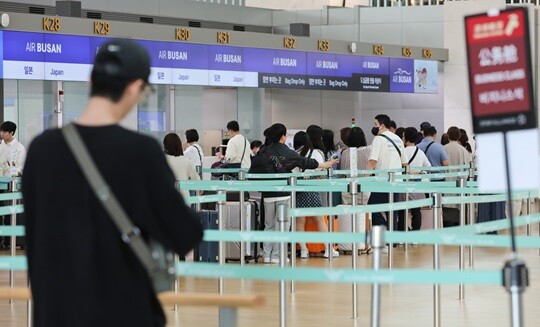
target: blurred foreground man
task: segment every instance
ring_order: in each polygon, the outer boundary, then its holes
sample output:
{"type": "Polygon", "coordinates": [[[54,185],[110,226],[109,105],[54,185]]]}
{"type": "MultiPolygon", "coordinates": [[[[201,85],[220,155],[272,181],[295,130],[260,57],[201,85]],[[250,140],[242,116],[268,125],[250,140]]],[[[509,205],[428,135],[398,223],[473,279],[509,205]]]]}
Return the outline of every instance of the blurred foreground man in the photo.
{"type": "Polygon", "coordinates": [[[95,58],[91,79],[91,95],[85,111],[75,126],[99,171],[131,221],[141,232],[130,233],[131,241],[122,235],[89,184],[60,130],[48,130],[34,140],[30,146],[23,174],[23,191],[27,221],[26,228],[29,271],[34,302],[35,327],[50,326],[165,326],[166,319],[156,296],[147,271],[128,243],[141,236],[147,244],[149,237],[183,256],[202,239],[202,228],[196,216],[185,204],[180,194],[174,187],[175,179],[157,142],[149,137],[122,128],[118,124],[143,97],[149,90],[150,59],[145,50],[134,42],[126,40],[115,40],[103,44],[95,58]]]}

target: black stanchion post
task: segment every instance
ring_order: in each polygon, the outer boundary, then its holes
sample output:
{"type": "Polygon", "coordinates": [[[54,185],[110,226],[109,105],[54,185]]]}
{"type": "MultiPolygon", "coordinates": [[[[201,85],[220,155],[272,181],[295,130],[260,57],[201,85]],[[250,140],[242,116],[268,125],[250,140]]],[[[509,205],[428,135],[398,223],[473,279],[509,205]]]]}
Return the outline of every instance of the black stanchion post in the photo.
{"type": "MultiPolygon", "coordinates": [[[[371,237],[370,241],[373,252],[373,269],[378,271],[381,267],[381,261],[382,251],[385,245],[384,235],[386,228],[385,226],[373,226],[370,237],[371,237]]],[[[371,327],[376,327],[380,326],[380,316],[381,302],[380,283],[372,283],[371,314],[371,327]]]]}

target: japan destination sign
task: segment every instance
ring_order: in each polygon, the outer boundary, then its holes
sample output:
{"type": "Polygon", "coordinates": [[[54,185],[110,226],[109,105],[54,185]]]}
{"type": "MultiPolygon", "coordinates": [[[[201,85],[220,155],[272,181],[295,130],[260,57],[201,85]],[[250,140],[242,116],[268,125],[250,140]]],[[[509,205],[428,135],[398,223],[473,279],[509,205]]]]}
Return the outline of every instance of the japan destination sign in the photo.
{"type": "Polygon", "coordinates": [[[534,105],[531,69],[530,46],[527,11],[525,7],[490,13],[465,17],[466,36],[470,91],[474,133],[482,133],[533,128],[537,126],[534,105]]]}

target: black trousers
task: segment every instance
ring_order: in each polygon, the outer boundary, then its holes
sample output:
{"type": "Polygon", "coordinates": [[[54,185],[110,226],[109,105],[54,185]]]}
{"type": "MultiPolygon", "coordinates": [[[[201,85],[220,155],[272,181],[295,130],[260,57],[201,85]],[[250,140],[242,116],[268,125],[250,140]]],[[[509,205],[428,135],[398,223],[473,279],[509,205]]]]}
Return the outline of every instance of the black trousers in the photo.
{"type": "MultiPolygon", "coordinates": [[[[372,192],[369,197],[368,204],[384,204],[389,203],[389,193],[382,193],[372,192]]],[[[388,222],[383,216],[381,212],[373,212],[372,215],[372,225],[376,226],[379,225],[385,225],[388,229],[388,222]]],[[[396,229],[398,220],[398,215],[397,211],[394,211],[394,229],[396,229]]],[[[394,203],[398,202],[398,194],[394,194],[394,203]]],[[[389,217],[389,212],[385,212],[386,217],[389,217]]]]}
{"type": "MultiPolygon", "coordinates": [[[[411,224],[412,230],[420,230],[421,226],[421,209],[419,208],[412,208],[414,209],[409,209],[411,213],[411,224]]],[[[400,210],[398,213],[398,228],[401,232],[405,230],[405,210],[400,210]]]]}

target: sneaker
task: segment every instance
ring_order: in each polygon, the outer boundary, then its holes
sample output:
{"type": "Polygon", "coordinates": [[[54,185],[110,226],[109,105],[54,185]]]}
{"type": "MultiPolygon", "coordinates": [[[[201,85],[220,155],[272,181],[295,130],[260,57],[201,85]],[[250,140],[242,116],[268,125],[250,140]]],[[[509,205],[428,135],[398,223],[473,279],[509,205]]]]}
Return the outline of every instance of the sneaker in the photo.
{"type": "Polygon", "coordinates": [[[388,254],[389,252],[388,246],[384,246],[382,249],[382,253],[384,254],[388,254]]]}
{"type": "Polygon", "coordinates": [[[301,250],[300,258],[305,259],[309,258],[309,252],[306,248],[306,250],[301,250]]]}
{"type": "MultiPolygon", "coordinates": [[[[270,261],[270,263],[274,264],[278,264],[280,263],[280,259],[278,258],[271,258],[270,261]]],[[[286,260],[286,263],[290,263],[290,259],[288,257],[286,260]]]]}
{"type": "MultiPolygon", "coordinates": [[[[332,256],[335,257],[339,257],[339,252],[334,249],[332,249],[332,256]]],[[[328,253],[329,252],[325,251],[323,256],[326,258],[328,258],[328,253]]]]}
{"type": "Polygon", "coordinates": [[[263,262],[266,263],[271,263],[271,258],[269,257],[264,257],[264,258],[263,262]]]}

